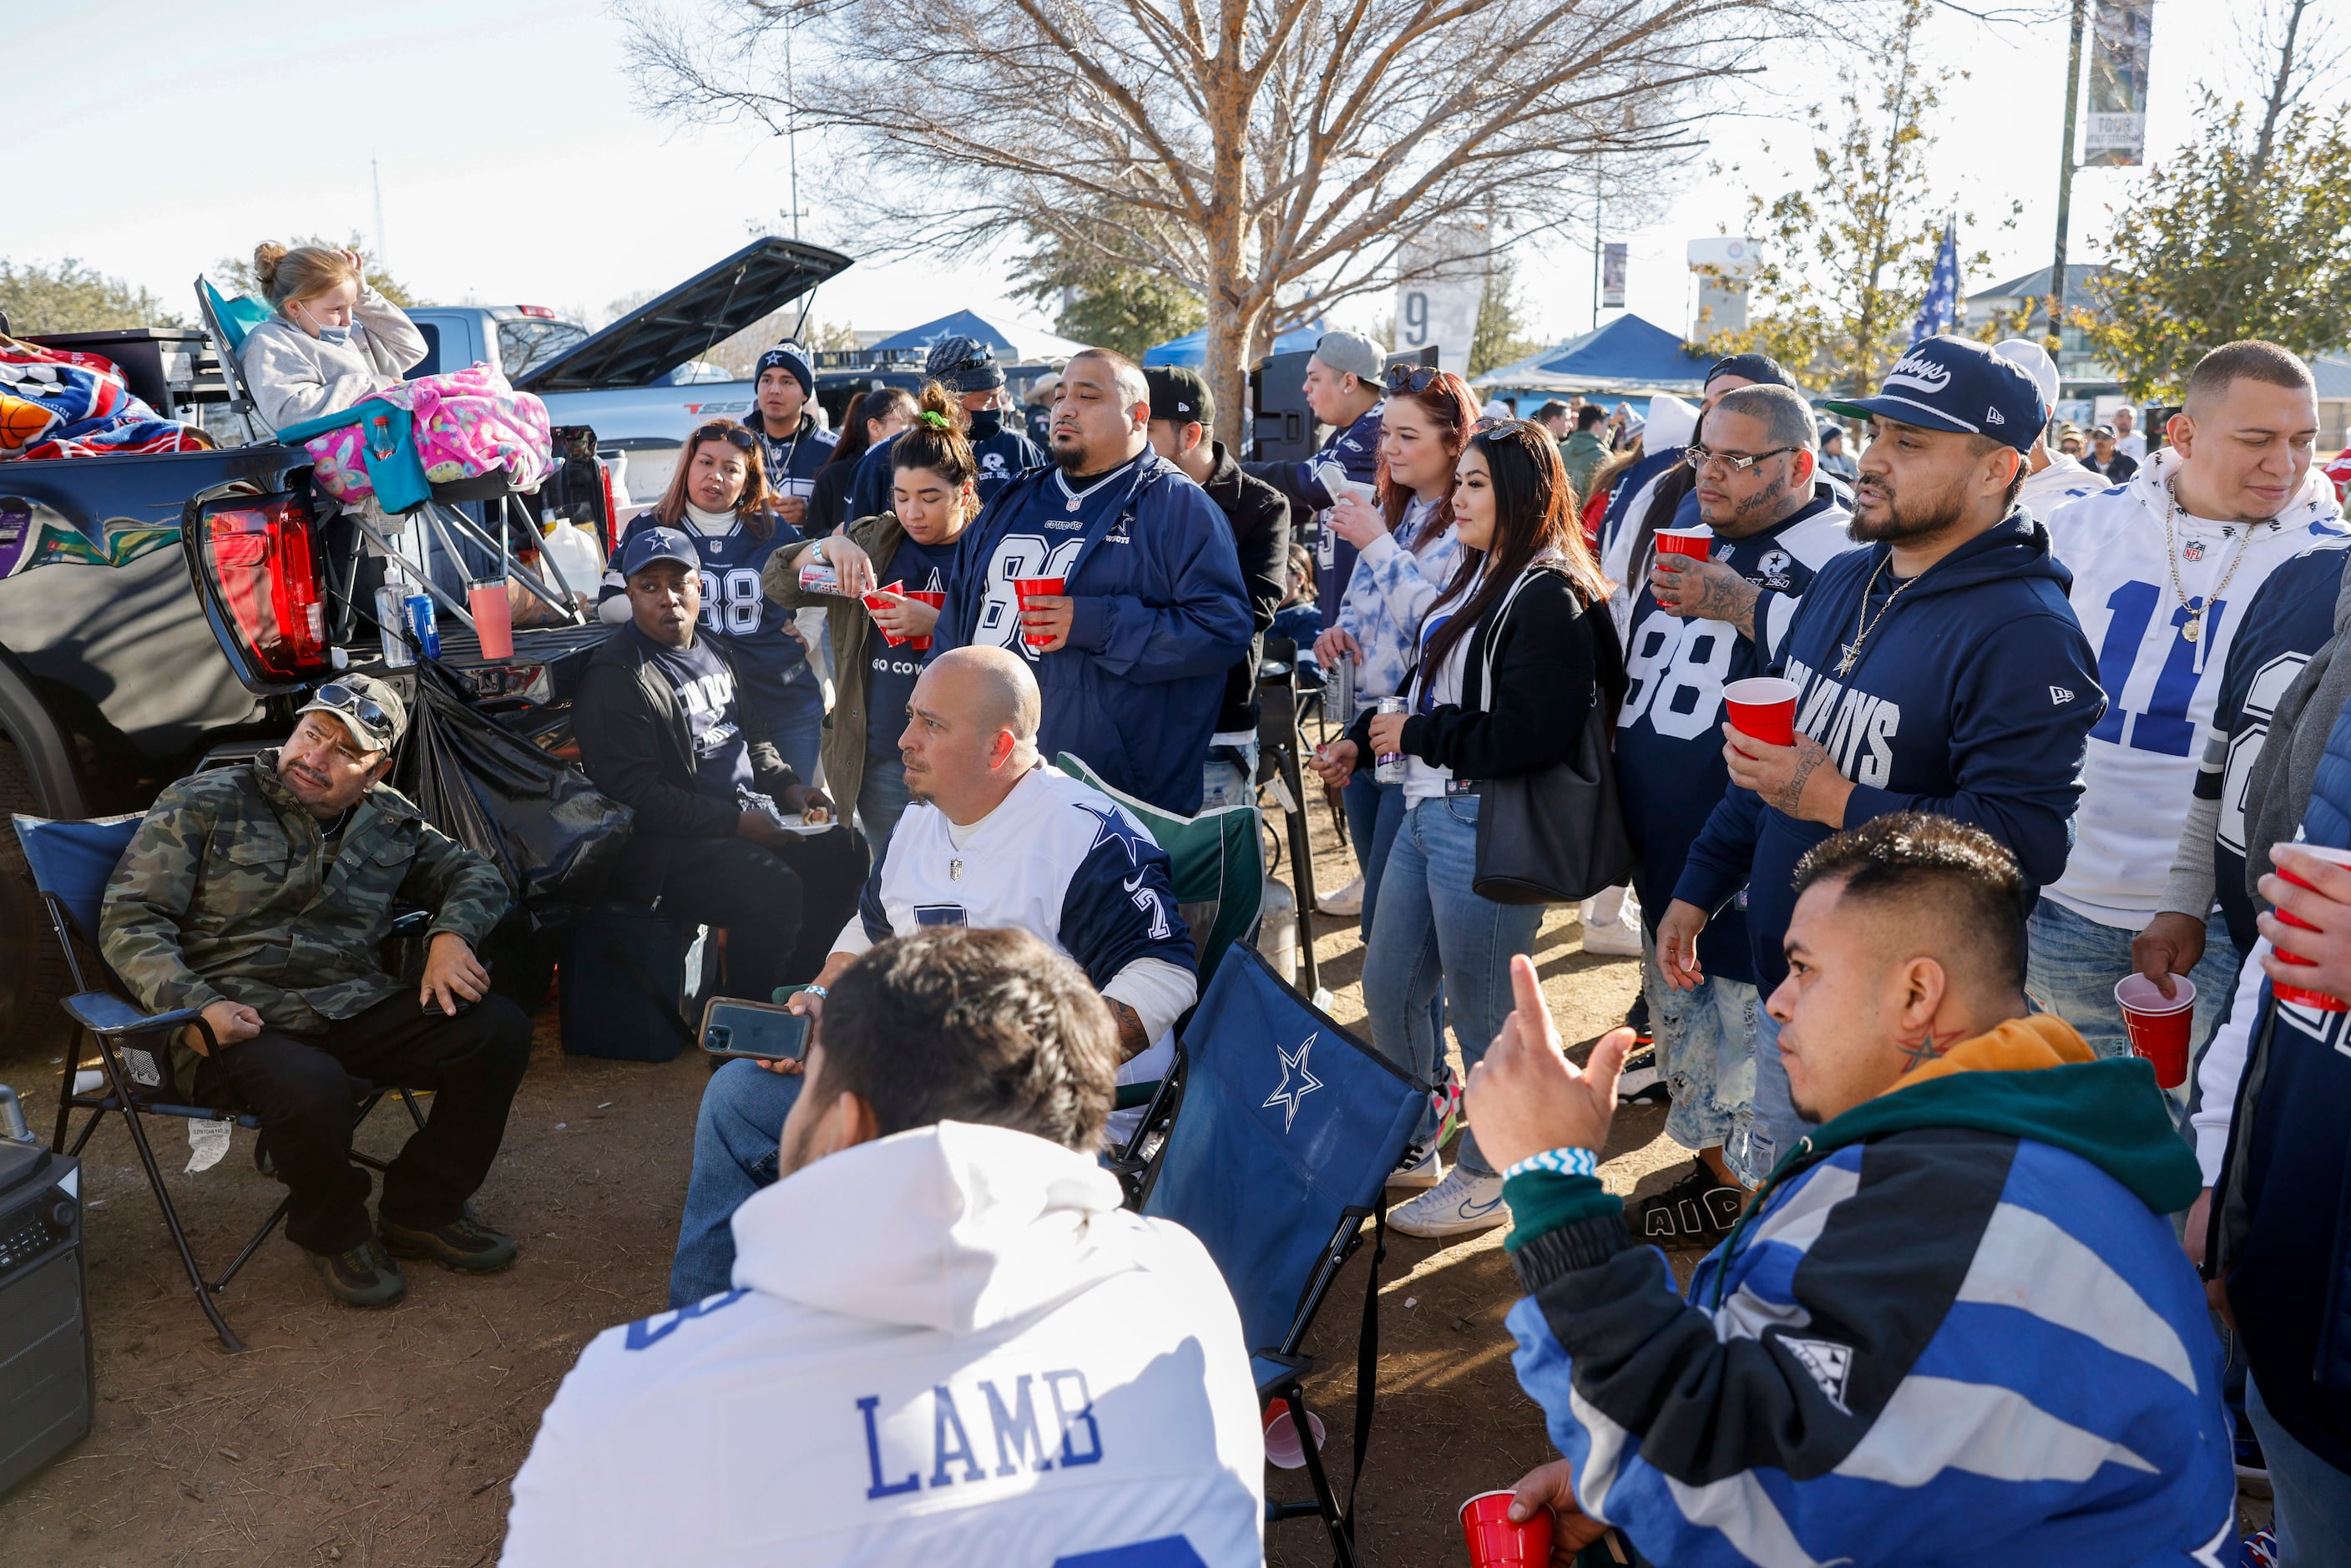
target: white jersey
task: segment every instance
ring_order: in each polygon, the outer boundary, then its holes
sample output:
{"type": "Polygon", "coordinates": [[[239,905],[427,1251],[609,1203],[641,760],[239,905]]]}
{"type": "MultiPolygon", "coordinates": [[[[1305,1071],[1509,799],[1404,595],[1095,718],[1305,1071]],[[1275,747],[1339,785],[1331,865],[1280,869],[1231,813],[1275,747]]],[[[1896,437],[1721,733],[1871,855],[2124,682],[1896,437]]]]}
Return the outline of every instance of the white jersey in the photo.
{"type": "Polygon", "coordinates": [[[1043,1568],[1062,1560],[1254,1568],[1262,1563],[1263,1446],[1242,1326],[1219,1270],[1182,1227],[1123,1211],[1118,1183],[1091,1157],[1012,1129],[946,1122],[854,1146],[816,1161],[748,1198],[736,1214],[735,1290],[603,1333],[589,1345],[551,1403],[513,1490],[504,1568],[872,1568],[954,1563],[959,1568],[1043,1568]]]}
{"type": "Polygon", "coordinates": [[[1134,1009],[1154,1047],[1121,1068],[1121,1082],[1150,1082],[1161,1076],[1172,1052],[1171,1026],[1196,998],[1196,956],[1170,886],[1168,858],[1137,821],[1111,798],[1080,780],[1042,765],[1032,769],[988,816],[960,829],[927,802],[912,803],[893,831],[885,860],[870,873],[859,907],[835,944],[835,951],[862,952],[883,938],[939,925],[1025,929],[1073,958],[1102,994],[1134,1009]]]}
{"type": "Polygon", "coordinates": [[[2091,470],[2069,455],[2055,453],[2047,467],[2027,476],[2018,492],[2018,504],[2045,526],[2059,506],[2111,487],[2105,477],[2091,470]]]}
{"type": "Polygon", "coordinates": [[[2055,554],[2074,575],[2070,601],[2097,658],[2107,707],[2089,737],[2074,846],[2064,876],[2043,892],[2073,913],[2109,926],[2138,930],[2158,910],[2199,765],[2198,740],[2212,720],[2231,646],[2245,607],[2272,570],[2314,546],[2346,538],[2329,485],[2317,473],[2274,520],[2250,526],[2173,513],[2171,558],[2167,561],[2165,526],[2168,483],[2180,459],[2167,447],[2127,483],[2061,506],[2047,521],[2055,554]],[[2196,642],[2187,639],[2191,615],[2189,605],[2206,605],[2196,642]]]}

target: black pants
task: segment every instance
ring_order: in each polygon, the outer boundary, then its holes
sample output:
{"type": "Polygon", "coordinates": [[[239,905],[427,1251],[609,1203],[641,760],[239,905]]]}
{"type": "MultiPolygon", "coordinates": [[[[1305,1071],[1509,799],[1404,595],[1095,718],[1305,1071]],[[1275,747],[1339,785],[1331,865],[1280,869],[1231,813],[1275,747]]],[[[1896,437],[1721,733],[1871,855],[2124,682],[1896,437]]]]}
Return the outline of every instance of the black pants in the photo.
{"type": "Polygon", "coordinates": [[[636,852],[660,857],[659,911],[674,918],[726,929],[726,994],[765,1002],[775,988],[814,979],[856,905],[867,872],[868,854],[862,837],[845,827],[795,838],[776,851],[742,838],[646,840],[636,852]]]}
{"type": "Polygon", "coordinates": [[[452,1019],[403,986],[402,991],[322,1031],[298,1033],[271,1028],[201,1061],[196,1075],[199,1099],[222,1088],[257,1116],[279,1179],[288,1187],[287,1239],[314,1252],[333,1253],[359,1246],[373,1233],[364,1204],[371,1186],[368,1173],[350,1160],[360,1079],[382,1090],[402,1087],[435,1091],[426,1125],[413,1135],[387,1171],[380,1208],[386,1220],[421,1228],[452,1222],[484,1179],[499,1147],[513,1097],[528,1065],[532,1030],[529,1018],[509,999],[491,994],[452,1019]]]}

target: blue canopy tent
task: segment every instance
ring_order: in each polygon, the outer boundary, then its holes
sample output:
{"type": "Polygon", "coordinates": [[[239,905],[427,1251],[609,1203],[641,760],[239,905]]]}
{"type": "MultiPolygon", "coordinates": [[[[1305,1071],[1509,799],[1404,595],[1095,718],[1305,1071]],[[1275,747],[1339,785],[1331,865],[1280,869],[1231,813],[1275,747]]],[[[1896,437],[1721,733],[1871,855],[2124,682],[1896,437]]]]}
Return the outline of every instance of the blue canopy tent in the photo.
{"type": "Polygon", "coordinates": [[[897,332],[870,346],[869,351],[925,350],[947,336],[967,336],[988,345],[1004,363],[1024,363],[1065,359],[1080,350],[1083,345],[1045,330],[1002,325],[968,310],[961,310],[897,332]]]}
{"type": "MultiPolygon", "coordinates": [[[[1142,362],[1146,367],[1175,366],[1203,368],[1206,362],[1206,329],[1153,347],[1145,351],[1142,362]]],[[[1319,321],[1284,332],[1276,339],[1272,352],[1311,351],[1329,328],[1319,321]]]]}
{"type": "Polygon", "coordinates": [[[1472,384],[1489,395],[1509,398],[1515,392],[1546,396],[1578,392],[1588,395],[1667,392],[1694,397],[1702,392],[1705,372],[1715,356],[1688,349],[1678,335],[1629,312],[1588,332],[1528,358],[1474,377],[1472,384]]]}

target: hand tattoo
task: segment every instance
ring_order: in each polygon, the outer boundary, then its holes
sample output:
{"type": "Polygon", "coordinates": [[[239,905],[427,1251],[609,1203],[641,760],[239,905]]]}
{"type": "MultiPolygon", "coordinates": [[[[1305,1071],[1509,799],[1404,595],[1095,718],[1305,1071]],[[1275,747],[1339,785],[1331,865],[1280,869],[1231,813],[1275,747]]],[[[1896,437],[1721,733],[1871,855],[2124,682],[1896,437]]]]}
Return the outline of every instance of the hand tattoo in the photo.
{"type": "Polygon", "coordinates": [[[1153,1043],[1146,1035],[1141,1019],[1132,1008],[1118,999],[1105,998],[1116,1020],[1119,1037],[1118,1045],[1123,1063],[1139,1055],[1153,1043]]]}
{"type": "Polygon", "coordinates": [[[1772,804],[1786,816],[1801,820],[1801,808],[1803,792],[1809,779],[1826,756],[1825,750],[1815,746],[1808,750],[1801,746],[1804,737],[1799,736],[1799,754],[1790,781],[1773,799],[1772,804]]]}
{"type": "Polygon", "coordinates": [[[1753,614],[1761,591],[1754,584],[1726,569],[1721,571],[1703,573],[1679,599],[1679,606],[1687,616],[1729,623],[1750,641],[1753,640],[1753,614]]]}
{"type": "Polygon", "coordinates": [[[1905,1071],[1915,1069],[1928,1061],[1942,1058],[1951,1046],[1961,1040],[1963,1031],[1955,1030],[1938,1036],[1930,1029],[1916,1036],[1905,1036],[1896,1043],[1907,1059],[1905,1071]]]}

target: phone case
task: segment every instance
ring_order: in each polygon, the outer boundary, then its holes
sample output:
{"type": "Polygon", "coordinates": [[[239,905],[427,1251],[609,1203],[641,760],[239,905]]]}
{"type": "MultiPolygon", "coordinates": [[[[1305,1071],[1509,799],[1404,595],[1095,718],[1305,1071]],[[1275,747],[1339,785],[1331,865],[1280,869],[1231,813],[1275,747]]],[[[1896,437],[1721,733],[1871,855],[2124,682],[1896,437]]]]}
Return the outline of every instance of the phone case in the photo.
{"type": "Polygon", "coordinates": [[[705,1052],[718,1057],[802,1061],[805,1051],[810,1019],[790,1012],[787,1005],[749,999],[713,996],[706,1004],[697,1039],[705,1052]],[[714,1044],[713,1027],[729,1031],[714,1044]],[[786,1041],[797,1038],[787,1050],[786,1041]]]}

